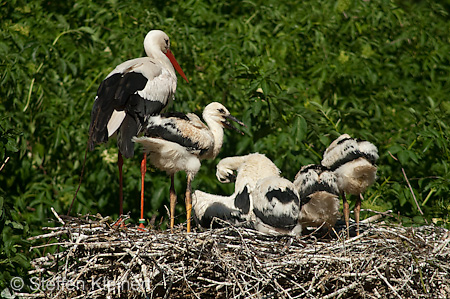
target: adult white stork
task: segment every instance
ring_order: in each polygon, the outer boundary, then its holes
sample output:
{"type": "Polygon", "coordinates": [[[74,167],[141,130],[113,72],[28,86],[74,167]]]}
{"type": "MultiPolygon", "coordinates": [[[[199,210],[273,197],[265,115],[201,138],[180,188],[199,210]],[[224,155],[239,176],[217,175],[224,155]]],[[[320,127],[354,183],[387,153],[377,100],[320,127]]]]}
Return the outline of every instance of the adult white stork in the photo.
{"type": "MultiPolygon", "coordinates": [[[[166,33],[160,30],[151,30],[144,39],[144,48],[147,56],[126,61],[118,65],[100,84],[91,113],[91,120],[89,132],[89,150],[93,150],[96,144],[106,142],[114,133],[118,132],[118,144],[119,152],[118,156],[119,178],[119,214],[123,215],[123,195],[122,172],[123,159],[122,155],[129,159],[134,153],[134,145],[131,139],[141,132],[149,117],[160,113],[169,103],[173,99],[177,84],[176,69],[183,78],[189,82],[170,50],[170,40],[166,33]]],[[[141,164],[141,174],[142,178],[141,189],[141,213],[140,226],[143,227],[143,200],[144,178],[146,167],[146,159],[145,154],[141,164]]]]}
{"type": "Polygon", "coordinates": [[[300,200],[293,184],[280,176],[280,171],[273,162],[264,155],[258,153],[254,153],[249,155],[225,158],[218,163],[216,175],[218,180],[224,183],[235,181],[235,192],[229,197],[210,194],[200,191],[194,191],[194,210],[200,225],[207,227],[211,224],[212,218],[216,217],[233,223],[245,221],[249,221],[254,229],[259,231],[272,234],[297,234],[301,232],[301,227],[298,223],[298,219],[300,207],[300,200]]]}
{"type": "Polygon", "coordinates": [[[186,201],[187,219],[187,231],[190,232],[190,222],[192,206],[191,193],[191,182],[199,170],[201,165],[200,160],[207,159],[213,159],[218,155],[223,143],[224,127],[233,129],[243,134],[243,133],[232,125],[229,120],[234,121],[241,125],[246,126],[241,121],[232,116],[228,110],[221,104],[217,102],[212,102],[205,107],[202,116],[207,125],[206,126],[196,114],[169,113],[149,118],[143,137],[133,138],[133,141],[139,143],[144,147],[144,151],[149,154],[150,162],[159,169],[165,171],[171,176],[170,199],[170,226],[173,230],[176,199],[174,187],[174,173],[181,171],[185,171],[187,175],[186,201]]]}
{"type": "Polygon", "coordinates": [[[332,171],[321,165],[310,164],[302,167],[295,177],[294,184],[299,194],[302,206],[301,208],[299,220],[302,226],[313,226],[317,227],[324,224],[330,230],[335,224],[339,215],[339,192],[336,175],[332,171]]]}
{"type": "Polygon", "coordinates": [[[351,138],[348,134],[343,134],[331,143],[324,153],[321,164],[328,168],[336,174],[338,187],[343,197],[344,215],[348,232],[349,222],[349,206],[344,193],[352,194],[357,196],[354,212],[357,225],[357,233],[359,236],[359,220],[361,205],[362,193],[371,185],[375,182],[377,167],[375,164],[379,157],[377,147],[373,144],[369,142],[351,138]]]}

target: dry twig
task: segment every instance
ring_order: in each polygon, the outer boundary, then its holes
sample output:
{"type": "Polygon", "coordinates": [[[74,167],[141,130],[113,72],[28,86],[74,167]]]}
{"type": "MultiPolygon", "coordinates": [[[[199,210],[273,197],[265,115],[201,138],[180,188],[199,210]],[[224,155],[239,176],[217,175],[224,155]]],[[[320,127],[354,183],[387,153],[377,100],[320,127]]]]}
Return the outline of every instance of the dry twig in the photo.
{"type": "Polygon", "coordinates": [[[357,237],[348,240],[307,236],[271,236],[241,227],[231,226],[186,234],[180,226],[172,233],[165,231],[141,231],[133,227],[120,228],[112,226],[101,215],[62,219],[55,213],[57,223],[65,225],[43,229],[50,232],[31,238],[36,245],[32,248],[55,247],[57,243],[63,251],[36,258],[32,263],[34,269],[29,272],[56,287],[35,289],[34,294],[21,294],[22,297],[45,298],[135,298],[139,297],[160,298],[334,298],[342,297],[391,298],[429,298],[432,293],[434,298],[447,298],[450,294],[450,233],[445,229],[433,226],[410,228],[369,223],[362,226],[363,232],[357,237]]]}

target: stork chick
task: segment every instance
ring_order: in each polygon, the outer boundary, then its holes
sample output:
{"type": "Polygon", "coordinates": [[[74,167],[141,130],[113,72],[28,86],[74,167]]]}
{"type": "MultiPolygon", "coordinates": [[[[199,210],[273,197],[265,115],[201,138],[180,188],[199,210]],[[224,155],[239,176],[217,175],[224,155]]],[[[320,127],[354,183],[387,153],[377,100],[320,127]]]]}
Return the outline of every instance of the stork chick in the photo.
{"type": "Polygon", "coordinates": [[[317,227],[324,224],[330,230],[335,224],[339,215],[339,191],[335,174],[322,165],[315,165],[311,164],[302,167],[295,177],[294,184],[299,194],[302,206],[299,220],[303,227],[308,226],[313,226],[317,227]]]}
{"type": "Polygon", "coordinates": [[[192,206],[191,201],[191,183],[201,166],[201,160],[206,159],[213,159],[218,155],[223,143],[224,127],[233,129],[243,134],[243,133],[232,125],[229,120],[234,121],[241,125],[245,126],[241,121],[232,116],[228,110],[221,104],[217,102],[212,102],[204,108],[203,114],[203,118],[207,125],[204,124],[196,114],[170,113],[149,118],[143,137],[133,138],[133,141],[139,143],[144,147],[144,151],[149,154],[149,159],[152,164],[159,169],[165,171],[171,176],[170,199],[170,228],[173,229],[174,225],[174,216],[176,200],[176,196],[174,188],[174,173],[181,171],[185,171],[187,175],[186,201],[187,221],[187,231],[190,232],[190,222],[192,206]]]}
{"type": "Polygon", "coordinates": [[[256,153],[244,156],[230,157],[221,160],[217,166],[216,176],[218,180],[224,183],[235,181],[235,192],[229,197],[210,194],[200,191],[194,191],[194,210],[201,225],[207,227],[212,216],[233,222],[246,221],[251,222],[253,228],[259,231],[274,234],[296,234],[300,232],[302,227],[298,225],[298,216],[300,208],[300,200],[293,184],[280,176],[280,171],[272,161],[262,154],[256,153]]]}
{"type": "Polygon", "coordinates": [[[328,168],[336,174],[338,187],[343,197],[344,213],[345,220],[348,232],[349,222],[349,206],[344,193],[352,194],[357,196],[355,207],[355,218],[357,225],[357,235],[359,235],[359,220],[361,205],[362,193],[371,185],[375,182],[377,167],[375,163],[379,157],[377,147],[369,142],[351,138],[348,134],[343,134],[331,143],[324,153],[321,164],[328,168]]]}
{"type": "Polygon", "coordinates": [[[213,220],[217,218],[234,225],[237,225],[249,220],[248,213],[244,214],[243,210],[237,207],[237,201],[240,201],[234,193],[230,196],[224,196],[207,193],[199,190],[195,190],[192,197],[192,203],[194,211],[194,217],[196,221],[201,227],[208,228],[217,228],[222,226],[213,220]]]}

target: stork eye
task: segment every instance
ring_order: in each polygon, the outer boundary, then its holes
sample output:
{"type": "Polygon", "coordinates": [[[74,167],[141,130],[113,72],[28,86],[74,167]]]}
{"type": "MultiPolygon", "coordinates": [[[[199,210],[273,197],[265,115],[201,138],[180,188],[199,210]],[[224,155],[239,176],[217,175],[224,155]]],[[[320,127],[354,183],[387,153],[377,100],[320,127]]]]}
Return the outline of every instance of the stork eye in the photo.
{"type": "Polygon", "coordinates": [[[169,46],[169,39],[165,39],[164,41],[165,41],[166,46],[169,46]]]}
{"type": "Polygon", "coordinates": [[[218,110],[221,114],[225,114],[225,110],[223,108],[219,108],[218,110]]]}

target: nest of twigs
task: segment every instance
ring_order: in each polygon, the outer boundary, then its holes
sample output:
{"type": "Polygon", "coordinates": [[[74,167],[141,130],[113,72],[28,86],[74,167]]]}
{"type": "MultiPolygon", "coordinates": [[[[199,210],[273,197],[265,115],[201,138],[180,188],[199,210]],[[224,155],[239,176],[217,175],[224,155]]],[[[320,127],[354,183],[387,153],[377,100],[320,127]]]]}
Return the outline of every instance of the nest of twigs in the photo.
{"type": "Polygon", "coordinates": [[[391,226],[381,223],[364,224],[360,236],[348,238],[339,233],[333,236],[319,237],[313,235],[303,236],[271,236],[241,227],[227,226],[223,228],[187,233],[181,227],[176,232],[150,230],[142,231],[134,227],[114,227],[107,218],[96,215],[63,220],[55,213],[61,226],[44,228],[48,233],[31,238],[47,241],[33,248],[51,246],[58,247],[55,252],[33,260],[31,275],[45,282],[41,288],[28,296],[48,298],[252,298],[448,298],[450,294],[450,231],[434,226],[411,227],[391,226]]]}

